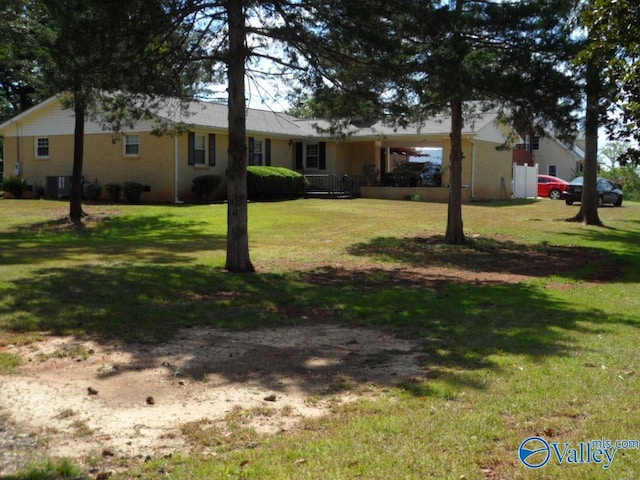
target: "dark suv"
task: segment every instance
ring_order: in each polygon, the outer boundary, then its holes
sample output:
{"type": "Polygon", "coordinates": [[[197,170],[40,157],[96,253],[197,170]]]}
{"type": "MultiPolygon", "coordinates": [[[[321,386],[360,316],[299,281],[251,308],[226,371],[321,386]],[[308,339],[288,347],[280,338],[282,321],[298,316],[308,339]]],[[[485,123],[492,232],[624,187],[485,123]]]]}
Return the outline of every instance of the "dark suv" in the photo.
{"type": "MultiPolygon", "coordinates": [[[[608,180],[603,178],[597,178],[598,200],[598,206],[606,204],[611,204],[617,207],[622,205],[623,197],[623,192],[608,180]]],[[[567,205],[571,205],[575,202],[582,202],[583,177],[577,177],[567,185],[567,189],[561,193],[567,205]]]]}
{"type": "Polygon", "coordinates": [[[420,183],[422,186],[437,187],[441,187],[442,183],[442,175],[441,166],[438,164],[426,162],[420,174],[420,183]]]}

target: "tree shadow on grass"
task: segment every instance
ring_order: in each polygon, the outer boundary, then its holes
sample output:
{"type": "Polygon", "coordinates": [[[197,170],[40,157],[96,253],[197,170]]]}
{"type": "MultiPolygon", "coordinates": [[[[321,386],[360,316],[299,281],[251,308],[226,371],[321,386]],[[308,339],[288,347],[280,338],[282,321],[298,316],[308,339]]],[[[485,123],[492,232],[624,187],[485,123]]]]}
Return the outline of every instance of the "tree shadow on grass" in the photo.
{"type": "MultiPolygon", "coordinates": [[[[612,279],[620,276],[620,271],[630,265],[626,257],[609,251],[594,248],[543,244],[533,245],[489,238],[479,238],[471,239],[464,245],[451,245],[444,243],[444,236],[433,236],[402,238],[394,237],[379,237],[365,243],[356,244],[349,248],[349,253],[358,256],[368,257],[381,261],[402,263],[403,265],[420,268],[431,268],[436,267],[452,269],[467,273],[461,277],[473,278],[470,273],[482,272],[503,275],[517,275],[535,278],[554,276],[575,280],[593,280],[612,279]]],[[[499,283],[499,276],[494,279],[499,283]]]]}
{"type": "Polygon", "coordinates": [[[0,265],[36,265],[46,263],[52,260],[78,259],[84,255],[99,254],[106,260],[111,256],[119,257],[119,260],[152,263],[176,263],[183,259],[183,254],[200,251],[221,250],[226,248],[226,237],[222,235],[213,235],[206,232],[207,224],[203,222],[175,222],[169,217],[159,216],[121,217],[105,217],[92,221],[90,225],[77,226],[67,219],[56,220],[33,224],[28,228],[22,227],[10,232],[4,232],[0,237],[0,265]]]}
{"type": "MultiPolygon", "coordinates": [[[[594,308],[579,308],[555,298],[544,289],[522,284],[479,285],[447,282],[435,288],[414,277],[412,282],[394,280],[394,271],[372,269],[356,272],[325,270],[287,274],[232,275],[214,268],[167,265],[115,265],[111,267],[48,269],[36,276],[11,283],[0,292],[0,323],[2,330],[16,332],[45,331],[57,335],[89,337],[107,346],[116,344],[118,349],[130,353],[131,361],[110,376],[160,365],[163,345],[201,333],[185,343],[178,368],[198,380],[214,375],[230,384],[252,382],[274,391],[284,390],[282,379],[287,378],[300,390],[310,394],[327,393],[343,379],[357,383],[372,382],[398,386],[410,378],[439,378],[481,389],[481,384],[447,373],[451,371],[499,370],[491,355],[512,354],[538,359],[567,356],[575,351],[570,339],[573,333],[597,334],[615,323],[634,323],[637,319],[615,317],[594,308]],[[332,342],[310,341],[336,324],[354,332],[332,342]],[[404,370],[376,374],[375,364],[410,358],[404,370]],[[376,328],[379,350],[365,350],[364,345],[373,341],[365,337],[360,327],[376,328]],[[394,348],[396,336],[412,343],[394,348]],[[288,332],[272,340],[273,331],[288,332]],[[247,334],[238,339],[237,333],[244,330],[247,334]]],[[[167,376],[177,373],[167,366],[167,376]]]]}

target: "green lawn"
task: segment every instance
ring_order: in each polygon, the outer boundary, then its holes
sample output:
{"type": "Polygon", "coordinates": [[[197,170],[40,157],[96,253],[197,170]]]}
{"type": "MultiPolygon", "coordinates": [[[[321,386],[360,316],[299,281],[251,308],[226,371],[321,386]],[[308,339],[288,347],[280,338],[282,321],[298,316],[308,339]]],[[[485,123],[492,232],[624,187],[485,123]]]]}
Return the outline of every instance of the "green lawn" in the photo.
{"type": "MultiPolygon", "coordinates": [[[[601,208],[605,229],[563,222],[577,211],[557,200],[479,203],[463,206],[465,231],[472,244],[464,247],[444,246],[440,241],[446,227],[446,205],[359,199],[346,201],[309,200],[249,204],[251,255],[258,274],[237,276],[225,272],[226,205],[176,206],[87,205],[89,219],[83,228],[73,228],[62,220],[68,205],[51,201],[0,200],[0,345],[36,341],[42,334],[91,335],[122,341],[162,342],[186,326],[210,325],[244,329],[322,321],[384,329],[420,342],[426,378],[381,387],[370,399],[335,408],[329,418],[307,421],[297,430],[252,442],[228,440],[219,444],[215,456],[162,458],[132,466],[121,478],[150,478],[396,479],[602,478],[631,479],[640,477],[640,450],[619,450],[608,470],[597,464],[573,464],[552,460],[538,471],[526,469],[518,460],[518,446],[528,436],[541,435],[561,449],[595,439],[640,439],[640,332],[640,204],[628,202],[621,208],[601,208]]],[[[0,372],[13,376],[20,367],[10,354],[0,351],[0,372]]],[[[34,470],[16,478],[56,478],[51,469],[34,470]]]]}

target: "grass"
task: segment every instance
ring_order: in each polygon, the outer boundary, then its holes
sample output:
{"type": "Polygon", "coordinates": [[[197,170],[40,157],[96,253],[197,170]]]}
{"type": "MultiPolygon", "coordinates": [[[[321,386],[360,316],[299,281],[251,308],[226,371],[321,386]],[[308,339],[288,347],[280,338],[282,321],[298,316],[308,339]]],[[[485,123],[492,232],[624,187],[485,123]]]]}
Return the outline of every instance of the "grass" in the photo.
{"type": "MultiPolygon", "coordinates": [[[[264,437],[239,425],[232,430],[208,423],[184,425],[184,434],[215,452],[215,456],[176,456],[146,462],[121,477],[157,478],[160,471],[174,478],[494,478],[530,478],[533,472],[520,465],[516,449],[526,437],[539,434],[552,441],[577,443],[594,439],[637,439],[640,426],[638,406],[640,327],[640,203],[599,210],[606,229],[559,221],[573,215],[576,209],[554,201],[491,202],[465,205],[463,213],[469,246],[445,246],[439,241],[446,224],[446,205],[414,202],[301,200],[249,205],[251,257],[259,272],[254,275],[232,275],[224,272],[226,206],[87,206],[90,216],[84,228],[74,229],[61,220],[67,206],[60,202],[1,200],[0,211],[0,345],[34,342],[45,332],[61,335],[90,335],[104,340],[158,342],[172,338],[181,327],[207,325],[246,329],[326,321],[385,329],[420,342],[426,377],[382,386],[375,398],[333,408],[331,417],[306,421],[292,432],[264,437]]],[[[605,472],[600,465],[568,465],[552,461],[538,472],[542,478],[601,478],[605,472]]],[[[637,478],[640,473],[640,450],[619,451],[607,474],[617,478],[637,478]]],[[[0,353],[0,373],[20,371],[9,349],[0,353]]],[[[340,383],[337,390],[354,388],[340,383]]]]}

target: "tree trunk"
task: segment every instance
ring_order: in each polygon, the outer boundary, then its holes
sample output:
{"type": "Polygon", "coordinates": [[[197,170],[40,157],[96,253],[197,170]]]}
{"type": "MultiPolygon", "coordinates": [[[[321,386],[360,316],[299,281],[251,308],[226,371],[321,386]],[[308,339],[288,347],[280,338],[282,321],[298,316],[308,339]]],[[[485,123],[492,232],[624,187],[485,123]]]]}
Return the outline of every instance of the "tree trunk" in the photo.
{"type": "Polygon", "coordinates": [[[593,62],[588,62],[586,76],[586,104],[585,127],[585,149],[584,172],[582,198],[580,210],[576,216],[568,221],[582,222],[586,225],[603,226],[598,214],[599,195],[597,189],[597,176],[598,164],[597,160],[598,144],[599,108],[600,86],[600,72],[598,66],[593,62]]]}
{"type": "Polygon", "coordinates": [[[82,186],[83,164],[84,137],[86,106],[85,98],[80,81],[76,81],[74,95],[74,113],[75,117],[73,162],[70,195],[70,208],[69,213],[70,219],[74,222],[80,222],[83,216],[82,205],[82,186]]]}
{"type": "Polygon", "coordinates": [[[227,252],[225,268],[231,272],[253,272],[254,268],[250,260],[248,235],[247,172],[248,157],[246,142],[245,82],[245,65],[247,54],[245,43],[246,39],[244,9],[244,0],[228,0],[227,5],[229,28],[228,86],[229,96],[228,117],[229,129],[229,145],[228,149],[229,165],[227,173],[228,179],[228,213],[227,252]]]}
{"type": "Polygon", "coordinates": [[[452,116],[450,137],[451,141],[450,164],[450,185],[449,194],[447,226],[445,238],[445,243],[452,244],[464,244],[466,240],[463,229],[462,214],[462,161],[463,157],[462,148],[462,130],[463,126],[462,109],[462,102],[458,100],[451,101],[451,110],[452,116]]]}

